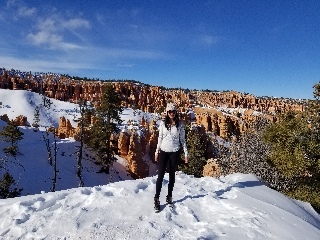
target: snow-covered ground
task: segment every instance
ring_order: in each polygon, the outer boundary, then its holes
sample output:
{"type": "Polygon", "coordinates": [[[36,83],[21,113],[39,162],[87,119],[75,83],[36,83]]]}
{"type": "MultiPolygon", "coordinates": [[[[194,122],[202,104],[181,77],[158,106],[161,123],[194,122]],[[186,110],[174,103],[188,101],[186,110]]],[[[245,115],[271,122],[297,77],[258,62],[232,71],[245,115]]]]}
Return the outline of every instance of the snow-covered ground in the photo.
{"type": "Polygon", "coordinates": [[[162,206],[162,211],[154,214],[153,207],[153,198],[155,191],[156,176],[138,180],[129,180],[95,187],[77,188],[51,193],[32,195],[12,199],[0,200],[0,239],[151,239],[226,239],[230,240],[239,239],[260,239],[293,240],[308,239],[318,240],[320,235],[320,218],[308,204],[293,200],[265,186],[255,177],[251,175],[235,174],[218,179],[207,177],[197,179],[179,172],[177,176],[174,192],[174,206],[173,210],[164,205],[167,188],[168,176],[165,176],[161,198],[162,206]]]}
{"type": "MultiPolygon", "coordinates": [[[[47,154],[42,131],[35,132],[30,127],[20,127],[25,137],[19,144],[20,154],[4,165],[14,177],[24,196],[16,198],[0,200],[0,239],[195,239],[308,239],[320,240],[320,217],[309,204],[291,199],[265,186],[254,175],[235,174],[217,179],[208,177],[197,179],[180,172],[177,175],[173,198],[175,208],[171,209],[164,205],[169,176],[165,176],[161,197],[162,209],[161,213],[154,213],[153,205],[156,177],[153,173],[145,179],[133,180],[125,170],[125,160],[121,158],[114,164],[113,175],[113,183],[109,183],[109,175],[98,173],[99,167],[93,163],[92,154],[86,150],[83,172],[84,187],[77,188],[75,145],[79,144],[72,139],[58,140],[57,168],[59,169],[56,192],[51,192],[53,169],[48,163],[47,154]]],[[[34,114],[34,106],[41,104],[41,97],[37,94],[25,91],[0,90],[0,115],[7,114],[11,119],[21,115],[27,116],[31,125],[34,114]]],[[[50,110],[43,110],[41,114],[42,126],[57,126],[60,116],[64,116],[72,121],[76,112],[74,104],[51,100],[53,104],[50,110]]],[[[125,109],[122,115],[124,127],[129,120],[140,121],[142,115],[149,119],[158,117],[151,114],[141,112],[134,116],[132,109],[125,109]]],[[[0,168],[0,176],[4,173],[5,169],[0,168]]],[[[0,149],[4,147],[5,143],[0,142],[0,149]]],[[[0,120],[0,128],[6,125],[0,120]]],[[[5,155],[0,151],[0,159],[5,155]]]]}

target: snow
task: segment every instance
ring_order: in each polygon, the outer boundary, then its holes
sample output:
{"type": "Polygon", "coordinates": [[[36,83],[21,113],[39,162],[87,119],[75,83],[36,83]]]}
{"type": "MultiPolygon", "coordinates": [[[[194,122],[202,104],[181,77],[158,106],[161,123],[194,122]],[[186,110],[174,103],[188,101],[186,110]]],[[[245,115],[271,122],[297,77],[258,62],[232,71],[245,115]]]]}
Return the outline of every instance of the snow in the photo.
{"type": "MultiPolygon", "coordinates": [[[[155,192],[156,175],[152,173],[148,178],[133,180],[125,171],[125,160],[119,157],[112,170],[114,182],[109,183],[110,175],[96,173],[100,167],[94,164],[92,153],[87,149],[83,174],[85,187],[77,187],[75,147],[78,143],[71,139],[58,140],[58,169],[57,192],[51,192],[53,169],[48,163],[46,150],[43,139],[43,127],[36,133],[29,127],[20,127],[25,137],[19,144],[20,154],[5,165],[23,190],[23,196],[9,199],[0,199],[0,239],[143,239],[284,239],[320,239],[320,217],[309,204],[289,198],[284,195],[269,188],[254,175],[237,173],[216,179],[211,177],[195,178],[178,171],[173,195],[174,208],[172,209],[164,204],[168,183],[168,175],[165,175],[160,199],[161,211],[154,214],[153,199],[155,192]]],[[[0,90],[0,100],[3,106],[0,110],[0,115],[7,113],[11,119],[21,114],[28,117],[28,121],[32,124],[34,106],[40,104],[41,98],[38,94],[25,91],[0,90]]],[[[42,126],[56,125],[62,115],[72,120],[75,113],[75,104],[52,100],[54,108],[43,112],[42,126]]],[[[124,121],[123,130],[129,120],[139,121],[142,115],[149,119],[158,117],[142,112],[135,116],[132,109],[125,109],[122,116],[124,121]]],[[[0,129],[6,124],[0,120],[0,129]]],[[[0,142],[0,149],[4,147],[5,143],[0,142]]],[[[54,141],[50,134],[50,142],[54,141]]]]}
{"type": "MultiPolygon", "coordinates": [[[[320,218],[307,204],[295,201],[266,187],[255,177],[251,175],[235,174],[219,179],[205,177],[198,179],[186,175],[180,172],[177,176],[174,192],[174,210],[162,204],[160,213],[154,213],[152,207],[155,190],[156,176],[138,180],[130,180],[92,187],[76,188],[50,193],[31,195],[12,199],[0,200],[0,236],[5,239],[168,239],[319,239],[320,233],[320,218]]],[[[164,203],[168,178],[166,174],[160,202],[164,203]]]]}

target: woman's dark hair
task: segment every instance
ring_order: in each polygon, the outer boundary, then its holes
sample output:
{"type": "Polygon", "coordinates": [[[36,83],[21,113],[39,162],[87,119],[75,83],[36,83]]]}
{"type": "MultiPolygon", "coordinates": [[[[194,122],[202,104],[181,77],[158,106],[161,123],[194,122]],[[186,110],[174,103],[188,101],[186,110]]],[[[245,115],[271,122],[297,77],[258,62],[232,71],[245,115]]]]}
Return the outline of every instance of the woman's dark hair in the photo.
{"type": "MultiPolygon", "coordinates": [[[[168,130],[169,130],[171,129],[170,118],[168,115],[168,113],[166,113],[165,121],[165,125],[168,130]]],[[[178,129],[179,126],[179,121],[180,123],[179,118],[179,116],[177,110],[176,112],[173,120],[175,121],[175,124],[178,129]]]]}

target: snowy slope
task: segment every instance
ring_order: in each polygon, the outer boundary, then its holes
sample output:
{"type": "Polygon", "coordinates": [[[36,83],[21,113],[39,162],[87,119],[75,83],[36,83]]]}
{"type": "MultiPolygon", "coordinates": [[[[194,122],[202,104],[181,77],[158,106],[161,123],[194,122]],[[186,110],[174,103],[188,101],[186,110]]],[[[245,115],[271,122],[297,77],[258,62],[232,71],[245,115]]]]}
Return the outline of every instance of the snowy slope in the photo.
{"type": "MultiPolygon", "coordinates": [[[[208,177],[198,179],[179,173],[177,177],[174,194],[174,210],[162,204],[162,212],[154,213],[152,208],[156,177],[150,177],[139,180],[123,181],[102,186],[71,189],[53,193],[33,195],[12,199],[0,200],[0,236],[4,239],[148,239],[222,239],[230,240],[241,239],[279,239],[284,240],[295,239],[318,240],[320,235],[320,217],[307,204],[292,200],[265,186],[252,175],[235,174],[218,179],[208,177]]],[[[168,176],[166,174],[160,202],[164,203],[168,180],[168,176]]]]}

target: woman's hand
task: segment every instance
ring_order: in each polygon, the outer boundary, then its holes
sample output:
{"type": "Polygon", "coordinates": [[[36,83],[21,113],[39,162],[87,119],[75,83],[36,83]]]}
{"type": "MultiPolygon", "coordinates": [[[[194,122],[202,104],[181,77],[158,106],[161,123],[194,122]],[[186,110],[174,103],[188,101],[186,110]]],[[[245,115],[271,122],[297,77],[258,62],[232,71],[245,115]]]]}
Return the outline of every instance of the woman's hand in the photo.
{"type": "Polygon", "coordinates": [[[185,164],[187,165],[189,161],[187,156],[186,158],[185,156],[185,164]]]}
{"type": "Polygon", "coordinates": [[[157,151],[155,154],[155,161],[158,162],[159,155],[157,151]]]}

